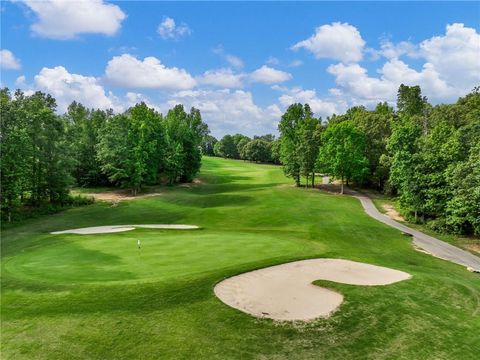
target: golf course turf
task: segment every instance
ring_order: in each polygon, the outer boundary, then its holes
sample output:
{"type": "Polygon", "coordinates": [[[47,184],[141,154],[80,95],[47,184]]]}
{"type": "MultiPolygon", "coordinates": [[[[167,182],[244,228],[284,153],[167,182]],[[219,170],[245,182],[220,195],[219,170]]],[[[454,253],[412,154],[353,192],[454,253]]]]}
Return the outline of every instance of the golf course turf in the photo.
{"type": "Polygon", "coordinates": [[[203,161],[199,184],[164,188],[160,195],[122,202],[116,206],[103,202],[36,219],[8,228],[2,232],[2,359],[382,359],[477,359],[480,352],[480,275],[467,272],[465,268],[414,250],[410,238],[366,215],[357,199],[325,193],[318,190],[292,187],[292,180],[284,178],[280,167],[206,157],[203,161]],[[215,296],[213,290],[216,284],[226,278],[256,269],[308,258],[346,259],[400,270],[412,275],[411,279],[386,286],[355,286],[320,280],[314,283],[343,294],[346,299],[330,318],[307,322],[278,322],[268,319],[258,319],[226,305],[215,296]],[[91,235],[49,234],[53,231],[119,224],[195,224],[201,228],[196,230],[137,229],[125,232],[91,235]],[[143,245],[137,249],[138,238],[143,245]]]}

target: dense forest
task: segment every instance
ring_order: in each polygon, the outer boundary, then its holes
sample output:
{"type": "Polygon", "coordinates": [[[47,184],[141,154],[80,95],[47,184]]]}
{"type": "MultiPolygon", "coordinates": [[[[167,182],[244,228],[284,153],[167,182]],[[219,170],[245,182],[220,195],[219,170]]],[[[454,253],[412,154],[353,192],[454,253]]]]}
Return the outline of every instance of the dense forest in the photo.
{"type": "Polygon", "coordinates": [[[422,94],[419,86],[409,86],[401,85],[398,91],[396,111],[386,103],[379,103],[373,111],[361,106],[352,107],[344,115],[334,115],[324,121],[320,118],[315,118],[309,104],[292,104],[283,115],[278,126],[280,137],[275,140],[272,135],[250,138],[239,134],[225,136],[219,141],[210,137],[207,146],[210,154],[230,158],[265,162],[282,163],[285,174],[300,185],[303,178],[306,186],[315,186],[315,174],[320,173],[341,180],[343,192],[343,183],[372,188],[389,194],[398,195],[401,210],[411,221],[428,223],[431,228],[439,231],[480,235],[480,93],[478,87],[455,103],[432,106],[422,94]]]}
{"type": "Polygon", "coordinates": [[[134,194],[146,185],[191,181],[201,167],[201,144],[209,132],[208,127],[202,120],[199,111],[193,107],[188,114],[181,105],[177,105],[164,116],[141,102],[122,114],[114,115],[112,111],[91,110],[76,102],[72,103],[65,114],[57,116],[55,99],[49,95],[38,92],[28,97],[19,90],[12,96],[7,88],[0,91],[1,145],[1,212],[3,220],[10,221],[20,218],[30,210],[40,209],[49,211],[89,201],[85,198],[69,196],[69,190],[72,185],[83,186],[117,186],[131,189],[134,194]]]}

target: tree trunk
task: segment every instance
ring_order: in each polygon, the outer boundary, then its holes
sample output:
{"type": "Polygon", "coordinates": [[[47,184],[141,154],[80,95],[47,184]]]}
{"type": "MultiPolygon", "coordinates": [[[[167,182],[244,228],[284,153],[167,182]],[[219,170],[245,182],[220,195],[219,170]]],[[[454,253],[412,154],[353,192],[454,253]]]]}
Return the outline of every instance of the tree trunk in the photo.
{"type": "Polygon", "coordinates": [[[344,178],[342,175],[341,182],[341,193],[343,196],[344,192],[344,178]]]}
{"type": "Polygon", "coordinates": [[[315,172],[312,172],[312,188],[316,187],[315,186],[315,172]]]}

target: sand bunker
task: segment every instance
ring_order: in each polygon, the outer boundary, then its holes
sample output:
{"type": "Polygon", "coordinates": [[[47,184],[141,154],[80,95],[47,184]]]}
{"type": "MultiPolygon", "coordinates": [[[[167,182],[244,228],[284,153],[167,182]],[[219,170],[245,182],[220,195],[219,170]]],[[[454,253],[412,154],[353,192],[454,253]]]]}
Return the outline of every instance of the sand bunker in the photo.
{"type": "Polygon", "coordinates": [[[51,232],[51,234],[95,234],[112,233],[128,231],[134,230],[136,228],[145,228],[166,229],[187,230],[194,229],[198,229],[199,227],[195,225],[168,224],[167,224],[140,224],[136,225],[118,225],[102,226],[72,229],[61,231],[51,232]]]}
{"type": "Polygon", "coordinates": [[[311,260],[297,261],[253,271],[229,278],[217,284],[214,289],[216,296],[227,305],[257,317],[263,317],[278,320],[310,320],[320,317],[327,317],[343,302],[343,296],[337,292],[311,284],[316,280],[324,280],[353,285],[386,285],[409,279],[410,275],[404,272],[383,267],[341,259],[313,259],[311,260]]]}

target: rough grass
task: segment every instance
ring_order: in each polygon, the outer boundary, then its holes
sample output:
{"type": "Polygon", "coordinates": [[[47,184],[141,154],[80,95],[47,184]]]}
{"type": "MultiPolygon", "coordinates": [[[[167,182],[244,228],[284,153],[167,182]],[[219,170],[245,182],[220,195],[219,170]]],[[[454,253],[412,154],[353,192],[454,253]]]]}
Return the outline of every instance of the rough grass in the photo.
{"type": "MultiPolygon", "coordinates": [[[[475,255],[479,256],[480,246],[480,238],[476,236],[465,236],[453,234],[441,233],[430,228],[427,224],[415,223],[406,220],[401,222],[408,226],[423,232],[429,235],[437,238],[470,252],[475,255]]],[[[382,205],[390,205],[399,210],[400,207],[396,198],[388,196],[376,192],[368,191],[364,191],[372,198],[375,205],[378,210],[383,213],[387,213],[386,212],[382,205]]]]}
{"type": "Polygon", "coordinates": [[[291,187],[278,167],[205,157],[201,174],[202,183],[189,187],[164,188],[160,196],[124,202],[113,208],[107,203],[100,203],[29,221],[2,233],[2,359],[373,359],[477,359],[480,352],[480,277],[461,267],[413,250],[409,238],[365,215],[358,201],[351,198],[291,187]],[[411,280],[387,286],[365,287],[318,282],[345,294],[345,302],[331,318],[305,323],[285,323],[256,319],[223,304],[213,294],[213,286],[223,278],[253,269],[311,257],[345,258],[398,269],[414,275],[411,280]],[[49,235],[50,231],[89,226],[137,223],[175,223],[199,225],[203,229],[188,231],[139,229],[128,232],[98,235],[49,235]],[[142,250],[136,248],[137,238],[142,239],[142,250]]]}

